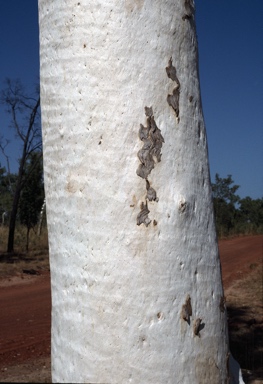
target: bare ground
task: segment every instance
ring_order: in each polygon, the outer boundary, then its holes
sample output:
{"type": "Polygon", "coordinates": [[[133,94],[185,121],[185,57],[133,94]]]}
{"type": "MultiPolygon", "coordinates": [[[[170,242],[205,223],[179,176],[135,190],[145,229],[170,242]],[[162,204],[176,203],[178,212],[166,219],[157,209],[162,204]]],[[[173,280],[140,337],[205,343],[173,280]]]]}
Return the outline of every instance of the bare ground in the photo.
{"type": "Polygon", "coordinates": [[[231,240],[226,240],[219,242],[219,247],[221,256],[222,274],[227,306],[230,349],[232,353],[241,366],[245,383],[258,384],[263,382],[263,236],[249,237],[235,238],[231,240]]]}
{"type": "MultiPolygon", "coordinates": [[[[50,281],[48,266],[41,265],[41,270],[37,269],[35,264],[33,268],[25,259],[26,264],[21,267],[18,261],[14,261],[16,268],[8,268],[7,278],[1,272],[0,288],[0,382],[22,382],[47,383],[51,382],[50,341],[51,308],[50,281]]],[[[228,313],[230,348],[235,358],[240,362],[246,383],[253,384],[263,383],[263,320],[262,297],[262,258],[263,236],[251,236],[219,241],[219,245],[223,279],[228,313]]],[[[0,255],[0,267],[4,266],[11,261],[0,255]]]]}

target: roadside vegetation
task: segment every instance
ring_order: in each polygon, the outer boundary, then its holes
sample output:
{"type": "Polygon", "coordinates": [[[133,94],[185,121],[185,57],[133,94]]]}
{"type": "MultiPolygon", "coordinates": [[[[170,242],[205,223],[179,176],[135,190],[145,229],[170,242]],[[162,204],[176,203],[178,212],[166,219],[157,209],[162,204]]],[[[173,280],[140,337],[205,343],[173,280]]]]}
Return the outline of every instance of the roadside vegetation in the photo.
{"type": "Polygon", "coordinates": [[[222,178],[216,173],[214,183],[212,183],[212,190],[217,234],[219,239],[229,237],[244,235],[254,235],[263,233],[263,198],[257,199],[253,199],[248,196],[242,199],[241,199],[237,193],[239,186],[235,185],[231,175],[227,175],[227,178],[222,178]]]}
{"type": "Polygon", "coordinates": [[[8,236],[8,226],[2,227],[0,225],[0,280],[3,278],[9,278],[16,276],[23,278],[24,274],[39,274],[45,271],[49,271],[48,235],[46,225],[44,225],[40,235],[35,231],[33,229],[30,233],[30,250],[26,250],[27,227],[21,225],[17,225],[15,235],[16,252],[11,254],[6,252],[6,243],[8,236]]]}

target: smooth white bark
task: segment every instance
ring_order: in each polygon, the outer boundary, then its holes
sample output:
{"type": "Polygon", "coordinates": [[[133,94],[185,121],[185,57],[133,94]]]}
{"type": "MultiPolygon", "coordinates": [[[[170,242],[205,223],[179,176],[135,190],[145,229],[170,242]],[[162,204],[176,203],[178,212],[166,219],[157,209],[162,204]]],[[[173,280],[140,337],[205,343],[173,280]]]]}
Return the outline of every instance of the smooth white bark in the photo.
{"type": "Polygon", "coordinates": [[[228,350],[226,315],[220,303],[223,296],[220,267],[212,207],[206,137],[201,105],[197,64],[197,48],[193,17],[189,12],[188,1],[114,0],[39,0],[41,71],[41,102],[43,129],[44,165],[51,268],[52,298],[52,373],[54,382],[131,383],[224,383],[228,376],[227,366],[228,350]],[[161,161],[156,163],[148,178],[151,187],[155,188],[159,201],[148,201],[150,225],[136,225],[141,204],[146,202],[146,182],[135,173],[140,163],[137,154],[143,144],[138,135],[140,124],[146,125],[145,106],[153,108],[154,117],[164,139],[161,161]],[[170,56],[180,84],[179,118],[167,101],[167,95],[172,94],[176,84],[166,73],[170,56]],[[182,310],[189,294],[193,313],[188,324],[183,318],[182,310]],[[201,327],[194,333],[197,318],[202,318],[201,327]]]}

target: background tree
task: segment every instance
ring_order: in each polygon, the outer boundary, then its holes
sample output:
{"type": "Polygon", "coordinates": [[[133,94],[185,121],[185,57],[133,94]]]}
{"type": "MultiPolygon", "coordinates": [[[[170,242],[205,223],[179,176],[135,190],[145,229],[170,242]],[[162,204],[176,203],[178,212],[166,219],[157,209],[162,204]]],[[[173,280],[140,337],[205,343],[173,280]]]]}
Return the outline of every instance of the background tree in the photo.
{"type": "Polygon", "coordinates": [[[214,208],[216,220],[216,227],[218,235],[227,235],[231,229],[235,226],[237,215],[237,209],[236,204],[239,202],[240,198],[236,193],[239,187],[238,185],[232,185],[234,182],[231,175],[229,175],[225,178],[221,178],[217,172],[215,178],[215,183],[212,184],[212,188],[214,208]]]}
{"type": "Polygon", "coordinates": [[[216,220],[216,226],[218,237],[225,236],[243,234],[255,234],[263,232],[263,199],[256,199],[254,200],[248,196],[242,199],[236,194],[239,186],[235,185],[231,175],[229,175],[225,178],[221,178],[217,173],[215,176],[215,183],[212,184],[213,198],[214,208],[216,220]]]}
{"type": "Polygon", "coordinates": [[[13,195],[13,191],[16,183],[17,177],[17,175],[8,173],[5,168],[0,166],[0,214],[2,219],[1,223],[5,225],[8,221],[8,218],[10,214],[12,206],[13,195]]]}
{"type": "Polygon", "coordinates": [[[36,226],[38,222],[42,205],[43,205],[44,196],[43,175],[42,154],[39,152],[32,152],[29,157],[26,163],[24,172],[24,176],[26,180],[21,194],[19,206],[19,214],[20,222],[27,227],[27,234],[26,249],[28,252],[29,242],[29,236],[30,230],[36,226]]]}
{"type": "Polygon", "coordinates": [[[244,231],[250,233],[263,233],[263,198],[259,199],[253,199],[247,196],[239,201],[239,221],[240,225],[239,230],[244,231]]]}
{"type": "Polygon", "coordinates": [[[15,186],[9,224],[9,229],[7,249],[9,253],[14,251],[14,237],[17,213],[19,204],[20,195],[26,180],[24,172],[26,162],[32,152],[40,150],[42,145],[41,136],[40,114],[39,112],[40,106],[39,87],[37,87],[34,93],[29,95],[24,88],[19,80],[13,81],[6,79],[6,88],[2,91],[0,101],[7,107],[7,111],[11,117],[11,126],[15,131],[17,137],[21,140],[22,146],[22,152],[19,162],[19,166],[16,184],[15,186]]]}

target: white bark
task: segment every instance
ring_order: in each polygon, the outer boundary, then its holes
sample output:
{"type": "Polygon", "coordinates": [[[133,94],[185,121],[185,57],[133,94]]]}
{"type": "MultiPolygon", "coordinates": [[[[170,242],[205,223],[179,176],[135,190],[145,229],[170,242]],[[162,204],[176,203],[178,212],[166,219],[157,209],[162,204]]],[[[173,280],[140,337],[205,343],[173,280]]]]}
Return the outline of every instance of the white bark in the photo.
{"type": "Polygon", "coordinates": [[[41,234],[42,226],[43,222],[43,218],[46,205],[46,202],[45,197],[41,208],[39,220],[38,225],[38,229],[37,233],[39,237],[41,234]]]}
{"type": "Polygon", "coordinates": [[[52,372],[54,382],[131,383],[225,383],[228,376],[227,366],[228,350],[226,315],[220,308],[223,292],[211,197],[206,137],[201,105],[197,64],[197,45],[191,8],[184,6],[190,1],[114,0],[39,0],[41,72],[41,101],[43,132],[45,187],[50,253],[52,293],[52,372]],[[161,161],[156,163],[148,178],[150,185],[157,192],[158,201],[148,201],[150,224],[136,225],[141,204],[146,202],[146,182],[135,173],[140,163],[137,154],[144,144],[138,137],[140,124],[146,125],[145,106],[152,107],[156,123],[164,139],[161,161]],[[179,118],[166,100],[176,87],[176,81],[168,77],[166,71],[170,57],[180,83],[179,118]],[[191,300],[192,312],[187,323],[184,319],[188,294],[191,300]],[[194,325],[198,317],[202,319],[201,326],[194,335],[194,325]]]}

